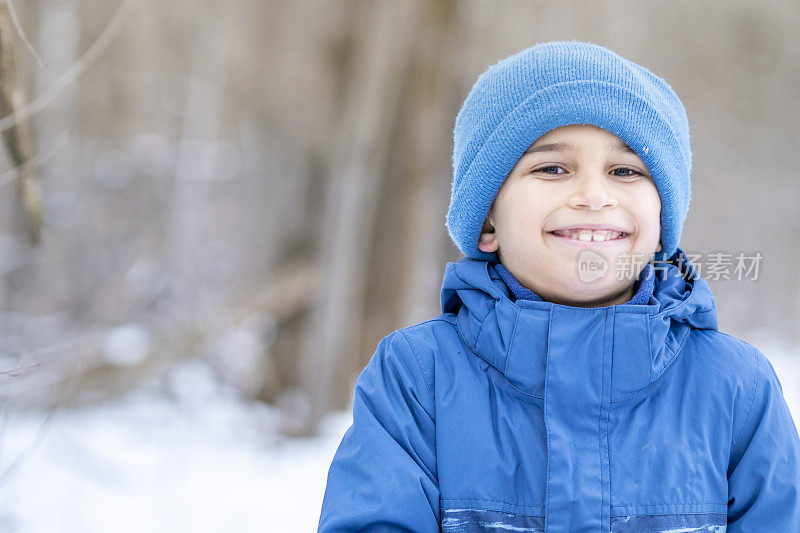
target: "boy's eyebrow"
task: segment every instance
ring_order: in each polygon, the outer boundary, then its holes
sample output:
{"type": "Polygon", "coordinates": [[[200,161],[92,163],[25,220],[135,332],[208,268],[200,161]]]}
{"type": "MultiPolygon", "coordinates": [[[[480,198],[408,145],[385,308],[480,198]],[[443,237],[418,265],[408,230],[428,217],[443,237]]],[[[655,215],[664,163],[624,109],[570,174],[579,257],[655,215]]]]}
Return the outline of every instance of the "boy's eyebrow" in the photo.
{"type": "MultiPolygon", "coordinates": [[[[527,155],[535,153],[569,151],[574,151],[575,149],[574,145],[558,142],[560,143],[554,143],[542,144],[537,146],[533,146],[526,150],[523,155],[527,155]]],[[[637,155],[639,155],[625,143],[620,141],[613,146],[612,151],[613,152],[617,151],[637,155]]]]}
{"type": "Polygon", "coordinates": [[[565,151],[574,150],[574,146],[564,143],[550,143],[548,144],[543,144],[536,146],[532,146],[525,151],[523,155],[526,155],[535,153],[550,152],[565,151]]]}
{"type": "Polygon", "coordinates": [[[612,152],[616,151],[620,151],[625,153],[629,153],[635,155],[639,155],[636,152],[625,143],[623,142],[619,142],[612,148],[612,152]]]}

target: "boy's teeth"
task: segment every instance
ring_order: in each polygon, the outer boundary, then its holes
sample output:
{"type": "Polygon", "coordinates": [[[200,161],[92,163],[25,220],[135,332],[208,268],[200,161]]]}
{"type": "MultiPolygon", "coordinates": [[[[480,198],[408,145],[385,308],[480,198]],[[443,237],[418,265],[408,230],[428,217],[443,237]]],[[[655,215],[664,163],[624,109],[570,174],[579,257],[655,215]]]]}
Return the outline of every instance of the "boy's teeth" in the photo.
{"type": "Polygon", "coordinates": [[[591,230],[574,230],[576,231],[569,232],[557,231],[556,234],[573,238],[585,242],[589,242],[593,241],[600,242],[608,240],[613,240],[619,238],[622,234],[622,232],[602,230],[595,231],[591,230]]]}

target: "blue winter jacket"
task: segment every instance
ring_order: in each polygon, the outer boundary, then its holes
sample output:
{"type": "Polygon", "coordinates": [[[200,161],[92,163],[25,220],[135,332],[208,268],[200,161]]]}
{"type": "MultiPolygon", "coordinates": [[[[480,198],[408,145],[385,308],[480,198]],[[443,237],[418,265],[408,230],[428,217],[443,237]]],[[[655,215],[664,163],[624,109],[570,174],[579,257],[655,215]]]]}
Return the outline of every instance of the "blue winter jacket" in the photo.
{"type": "Polygon", "coordinates": [[[680,249],[663,274],[658,274],[648,304],[579,308],[532,300],[514,299],[492,263],[467,259],[447,265],[441,296],[442,316],[395,332],[384,338],[357,382],[352,422],[331,464],[318,531],[509,532],[800,532],[800,441],[772,365],[757,349],[717,330],[715,301],[710,290],[680,249]]]}

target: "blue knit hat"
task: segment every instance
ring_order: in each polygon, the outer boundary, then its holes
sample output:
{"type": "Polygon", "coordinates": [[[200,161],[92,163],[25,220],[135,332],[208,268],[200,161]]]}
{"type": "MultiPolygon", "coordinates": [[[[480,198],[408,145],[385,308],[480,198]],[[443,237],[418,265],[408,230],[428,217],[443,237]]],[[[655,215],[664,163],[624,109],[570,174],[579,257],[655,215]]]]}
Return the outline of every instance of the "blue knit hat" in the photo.
{"type": "Polygon", "coordinates": [[[691,154],[688,123],[684,106],[667,83],[646,69],[601,46],[583,42],[549,42],[530,47],[495,64],[479,77],[466,99],[456,119],[454,131],[453,180],[447,227],[452,240],[465,255],[471,258],[498,261],[497,254],[481,252],[477,246],[486,216],[502,184],[523,153],[540,137],[556,127],[573,124],[592,124],[616,135],[637,153],[650,172],[661,198],[661,258],[670,258],[677,249],[691,198],[690,184],[691,154]]]}

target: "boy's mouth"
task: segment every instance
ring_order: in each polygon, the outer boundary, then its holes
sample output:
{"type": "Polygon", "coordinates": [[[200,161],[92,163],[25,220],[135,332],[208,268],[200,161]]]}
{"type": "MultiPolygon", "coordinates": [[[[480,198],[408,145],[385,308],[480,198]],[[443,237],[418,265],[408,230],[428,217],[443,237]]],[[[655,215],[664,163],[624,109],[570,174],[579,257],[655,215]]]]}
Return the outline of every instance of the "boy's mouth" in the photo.
{"type": "Polygon", "coordinates": [[[556,236],[582,242],[603,242],[621,240],[625,239],[630,236],[630,233],[615,229],[570,228],[565,228],[552,231],[550,233],[556,236]]]}

